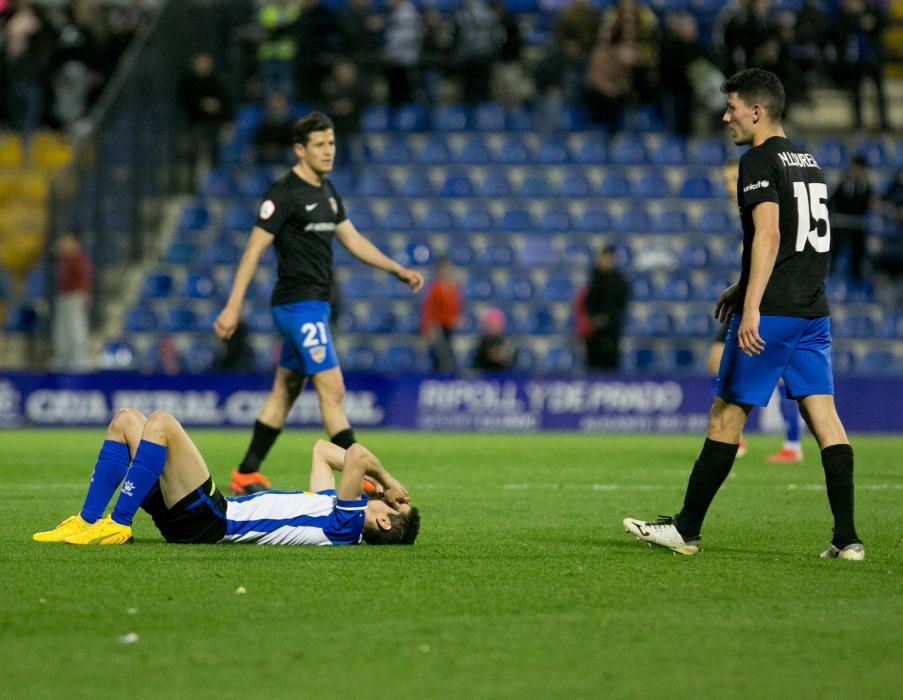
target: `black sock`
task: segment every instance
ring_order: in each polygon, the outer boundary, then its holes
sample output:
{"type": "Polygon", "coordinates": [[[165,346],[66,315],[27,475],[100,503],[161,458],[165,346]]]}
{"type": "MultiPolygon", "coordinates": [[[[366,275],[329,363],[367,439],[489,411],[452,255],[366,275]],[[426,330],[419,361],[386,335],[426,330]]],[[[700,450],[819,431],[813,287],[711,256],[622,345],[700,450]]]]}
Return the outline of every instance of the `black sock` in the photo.
{"type": "Polygon", "coordinates": [[[281,428],[274,428],[263,423],[258,420],[255,421],[253,434],[251,442],[247,452],[239,467],[239,473],[251,473],[259,471],[261,462],[263,461],[281,432],[281,428]]]}
{"type": "Polygon", "coordinates": [[[856,532],[854,524],[854,511],[853,450],[849,444],[837,444],[825,448],[821,452],[829,503],[834,517],[834,525],[832,543],[839,548],[861,541],[856,532]]]}
{"type": "Polygon", "coordinates": [[[738,449],[738,445],[715,441],[707,438],[689,479],[683,507],[676,520],[675,526],[685,539],[698,537],[707,511],[718,490],[730,472],[738,449]]]}
{"type": "Polygon", "coordinates": [[[331,442],[345,449],[347,449],[356,442],[353,428],[347,428],[330,437],[331,442]]]}

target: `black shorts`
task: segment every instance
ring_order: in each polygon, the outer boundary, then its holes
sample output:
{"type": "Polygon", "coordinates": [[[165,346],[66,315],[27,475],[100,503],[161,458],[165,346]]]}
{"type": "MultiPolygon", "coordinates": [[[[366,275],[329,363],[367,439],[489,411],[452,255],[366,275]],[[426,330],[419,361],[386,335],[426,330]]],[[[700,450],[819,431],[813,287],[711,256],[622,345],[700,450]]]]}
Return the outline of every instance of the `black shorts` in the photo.
{"type": "Polygon", "coordinates": [[[158,528],[168,543],[199,544],[220,542],[226,534],[226,501],[213,482],[212,478],[208,478],[202,485],[187,495],[172,507],[167,509],[158,483],[142,503],[142,508],[149,513],[158,528]]]}
{"type": "Polygon", "coordinates": [[[717,334],[715,339],[712,341],[715,343],[725,344],[727,335],[728,328],[729,322],[720,323],[720,327],[717,334]]]}

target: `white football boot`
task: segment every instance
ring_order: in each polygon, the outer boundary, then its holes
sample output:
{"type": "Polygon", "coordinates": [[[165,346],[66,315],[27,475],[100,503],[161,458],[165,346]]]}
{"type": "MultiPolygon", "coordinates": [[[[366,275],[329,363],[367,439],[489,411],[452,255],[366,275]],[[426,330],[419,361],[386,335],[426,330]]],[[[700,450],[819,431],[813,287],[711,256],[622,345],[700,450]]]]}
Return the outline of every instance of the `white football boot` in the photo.
{"type": "Polygon", "coordinates": [[[852,543],[842,548],[838,548],[831,543],[828,548],[819,555],[824,559],[838,559],[856,561],[862,561],[866,557],[863,543],[852,543]]]}
{"type": "Polygon", "coordinates": [[[674,525],[675,519],[670,516],[660,516],[659,520],[651,522],[628,518],[622,521],[627,532],[633,534],[637,539],[670,549],[681,554],[690,555],[697,553],[699,546],[699,538],[685,540],[674,525]]]}

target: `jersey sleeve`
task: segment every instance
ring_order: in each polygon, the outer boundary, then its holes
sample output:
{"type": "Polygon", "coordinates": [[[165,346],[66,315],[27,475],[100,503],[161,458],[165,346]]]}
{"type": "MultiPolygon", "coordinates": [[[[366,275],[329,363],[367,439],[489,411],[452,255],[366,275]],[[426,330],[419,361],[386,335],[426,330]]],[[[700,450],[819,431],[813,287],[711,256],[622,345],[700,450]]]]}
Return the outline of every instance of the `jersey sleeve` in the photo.
{"type": "Polygon", "coordinates": [[[288,221],[292,214],[289,198],[284,194],[283,189],[277,186],[271,186],[260,205],[257,218],[256,225],[276,237],[288,221]]]}
{"type": "Polygon", "coordinates": [[[355,544],[360,543],[365,517],[365,512],[367,504],[367,497],[362,497],[361,499],[350,501],[336,499],[335,507],[323,532],[334,545],[355,544]]]}
{"type": "Polygon", "coordinates": [[[763,202],[781,203],[778,191],[777,166],[766,154],[759,150],[753,149],[742,156],[739,169],[738,192],[738,202],[742,210],[763,202]]]}

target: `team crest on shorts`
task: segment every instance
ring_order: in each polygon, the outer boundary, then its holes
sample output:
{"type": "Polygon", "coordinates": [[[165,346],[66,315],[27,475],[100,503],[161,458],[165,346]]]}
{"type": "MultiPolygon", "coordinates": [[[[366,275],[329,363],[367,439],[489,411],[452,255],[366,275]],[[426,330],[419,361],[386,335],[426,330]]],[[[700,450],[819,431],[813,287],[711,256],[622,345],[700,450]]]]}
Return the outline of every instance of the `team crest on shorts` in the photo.
{"type": "Polygon", "coordinates": [[[319,346],[310,349],[309,352],[311,359],[316,363],[321,363],[325,360],[326,356],[326,348],[323,346],[319,346]]]}
{"type": "Polygon", "coordinates": [[[338,213],[338,208],[336,199],[333,197],[329,197],[329,203],[335,215],[336,214],[338,213]]]}

